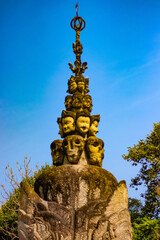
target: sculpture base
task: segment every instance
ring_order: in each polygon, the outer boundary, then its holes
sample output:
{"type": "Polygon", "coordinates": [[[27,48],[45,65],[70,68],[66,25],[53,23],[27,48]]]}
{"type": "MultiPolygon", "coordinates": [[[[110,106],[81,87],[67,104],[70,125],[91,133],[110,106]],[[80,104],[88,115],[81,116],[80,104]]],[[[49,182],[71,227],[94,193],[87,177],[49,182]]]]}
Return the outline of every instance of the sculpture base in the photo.
{"type": "Polygon", "coordinates": [[[61,205],[66,206],[72,206],[76,210],[77,210],[89,203],[96,200],[103,200],[107,201],[111,196],[116,188],[118,183],[115,177],[109,172],[99,167],[88,165],[83,166],[81,165],[63,165],[58,167],[54,167],[44,173],[36,180],[35,185],[35,192],[42,198],[47,201],[53,201],[61,205]]]}
{"type": "Polygon", "coordinates": [[[40,175],[35,184],[35,191],[32,189],[24,185],[21,200],[21,206],[19,216],[19,231],[20,239],[34,239],[33,236],[40,236],[36,239],[83,240],[108,240],[112,239],[117,240],[132,240],[132,230],[128,208],[128,195],[125,180],[118,183],[115,177],[109,172],[99,167],[92,166],[70,165],[63,165],[58,167],[54,167],[40,175]],[[31,221],[26,220],[29,214],[31,221]]]}

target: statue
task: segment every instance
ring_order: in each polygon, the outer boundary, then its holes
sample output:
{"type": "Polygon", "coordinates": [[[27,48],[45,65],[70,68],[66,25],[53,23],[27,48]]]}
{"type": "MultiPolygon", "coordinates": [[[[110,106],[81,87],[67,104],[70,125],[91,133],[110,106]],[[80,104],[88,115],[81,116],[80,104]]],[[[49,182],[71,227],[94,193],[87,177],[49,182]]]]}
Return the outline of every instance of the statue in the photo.
{"type": "Polygon", "coordinates": [[[98,126],[100,119],[100,115],[99,114],[97,115],[92,115],[91,118],[91,122],[89,130],[89,135],[92,136],[96,136],[96,135],[98,132],[98,126]]]}
{"type": "Polygon", "coordinates": [[[59,132],[58,132],[63,139],[64,136],[62,124],[62,118],[57,118],[57,122],[59,126],[59,132]]]}
{"type": "Polygon", "coordinates": [[[70,135],[65,138],[63,143],[64,149],[65,154],[69,163],[76,164],[78,163],[82,153],[84,149],[85,141],[83,137],[76,135],[70,135]]]}
{"type": "Polygon", "coordinates": [[[98,126],[100,119],[100,115],[91,115],[92,107],[92,99],[88,92],[89,79],[84,77],[83,74],[87,68],[87,62],[81,62],[81,56],[83,48],[80,42],[80,33],[85,27],[85,22],[82,18],[78,16],[78,8],[77,13],[71,22],[71,26],[76,32],[76,41],[73,45],[73,51],[76,56],[75,66],[71,63],[68,64],[73,74],[68,81],[68,88],[65,103],[66,110],[63,110],[61,116],[57,120],[59,127],[59,133],[62,139],[58,139],[53,141],[50,146],[53,165],[39,176],[37,178],[34,185],[34,189],[25,182],[21,182],[21,198],[18,223],[19,235],[20,240],[83,240],[132,240],[132,230],[129,211],[128,210],[128,194],[125,181],[117,182],[116,178],[109,172],[102,167],[104,156],[104,143],[102,139],[96,137],[98,130],[98,126]]]}
{"type": "Polygon", "coordinates": [[[87,133],[89,129],[90,125],[90,117],[85,115],[84,113],[84,115],[80,114],[81,115],[78,115],[76,123],[77,130],[81,135],[85,136],[87,133]]]}
{"type": "Polygon", "coordinates": [[[64,135],[65,137],[68,134],[70,134],[74,132],[75,130],[75,122],[76,114],[74,112],[63,110],[62,115],[62,127],[64,135]]]}
{"type": "Polygon", "coordinates": [[[104,151],[103,146],[104,148],[104,142],[100,139],[96,137],[92,136],[88,138],[86,142],[86,151],[88,155],[89,163],[89,164],[94,165],[98,165],[96,166],[102,167],[102,161],[104,157],[104,151]]]}
{"type": "Polygon", "coordinates": [[[51,150],[52,159],[53,165],[58,166],[58,165],[62,165],[63,163],[64,156],[62,144],[63,144],[63,140],[54,140],[51,144],[50,146],[51,150]]]}
{"type": "Polygon", "coordinates": [[[72,74],[71,77],[68,81],[68,85],[69,89],[67,91],[68,93],[73,94],[75,91],[76,93],[77,88],[77,84],[75,80],[75,78],[72,74]]]}

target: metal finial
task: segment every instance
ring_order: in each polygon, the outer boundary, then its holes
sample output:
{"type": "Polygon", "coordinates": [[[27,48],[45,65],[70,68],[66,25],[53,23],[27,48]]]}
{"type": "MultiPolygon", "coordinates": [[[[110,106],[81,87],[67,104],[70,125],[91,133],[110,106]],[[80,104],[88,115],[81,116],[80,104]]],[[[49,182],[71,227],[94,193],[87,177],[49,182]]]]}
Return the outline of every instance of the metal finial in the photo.
{"type": "Polygon", "coordinates": [[[73,70],[71,71],[77,75],[74,77],[78,77],[81,78],[82,76],[82,72],[83,74],[86,68],[87,70],[87,64],[86,62],[82,63],[81,60],[82,48],[83,50],[82,44],[80,42],[80,32],[84,29],[86,24],[82,17],[78,16],[78,8],[79,4],[77,3],[75,7],[76,9],[76,15],[71,21],[71,26],[76,32],[76,41],[77,42],[73,43],[73,51],[75,54],[76,55],[75,68],[74,68],[72,63],[69,63],[70,69],[73,70]]]}
{"type": "Polygon", "coordinates": [[[75,6],[76,14],[76,16],[78,16],[79,4],[78,2],[75,6]]]}
{"type": "Polygon", "coordinates": [[[71,26],[76,32],[77,33],[78,31],[78,35],[80,35],[80,31],[82,31],[85,27],[86,24],[84,20],[79,16],[78,15],[79,3],[78,3],[75,5],[76,15],[71,21],[71,26]]]}

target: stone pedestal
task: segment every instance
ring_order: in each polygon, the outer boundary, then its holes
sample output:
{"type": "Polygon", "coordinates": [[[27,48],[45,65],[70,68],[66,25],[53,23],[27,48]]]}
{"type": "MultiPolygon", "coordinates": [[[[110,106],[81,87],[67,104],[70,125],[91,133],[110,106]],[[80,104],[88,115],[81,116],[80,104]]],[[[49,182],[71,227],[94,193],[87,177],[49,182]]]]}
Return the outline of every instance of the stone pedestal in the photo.
{"type": "Polygon", "coordinates": [[[21,207],[19,216],[19,234],[21,240],[28,239],[42,239],[77,240],[101,240],[105,239],[124,240],[128,240],[132,239],[132,230],[130,222],[130,216],[128,210],[128,196],[126,186],[124,181],[118,183],[115,177],[109,172],[101,168],[94,166],[67,165],[57,167],[53,167],[41,175],[37,180],[35,184],[35,191],[25,184],[22,185],[23,191],[21,198],[21,207]]]}
{"type": "Polygon", "coordinates": [[[107,201],[112,195],[118,184],[116,178],[109,172],[99,167],[88,165],[83,166],[81,165],[63,165],[58,167],[54,167],[50,170],[47,171],[38,178],[35,183],[35,192],[42,198],[47,201],[53,201],[57,203],[66,207],[70,206],[76,211],[85,205],[89,204],[93,201],[107,201]]]}

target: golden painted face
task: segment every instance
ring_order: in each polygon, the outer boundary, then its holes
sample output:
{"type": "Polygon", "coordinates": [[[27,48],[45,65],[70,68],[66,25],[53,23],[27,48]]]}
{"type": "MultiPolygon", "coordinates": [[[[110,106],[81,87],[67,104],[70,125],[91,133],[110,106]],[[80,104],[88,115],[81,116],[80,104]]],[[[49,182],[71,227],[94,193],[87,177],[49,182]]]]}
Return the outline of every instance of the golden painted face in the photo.
{"type": "Polygon", "coordinates": [[[92,136],[96,136],[96,134],[98,131],[98,121],[93,121],[91,125],[89,130],[89,134],[92,136]]]}
{"type": "Polygon", "coordinates": [[[79,82],[78,83],[78,88],[81,92],[82,91],[85,89],[85,83],[81,81],[79,82]]]}
{"type": "Polygon", "coordinates": [[[63,131],[65,134],[68,133],[75,131],[75,128],[74,119],[71,117],[68,116],[62,119],[62,123],[63,131]]]}
{"type": "Polygon", "coordinates": [[[72,96],[71,95],[67,95],[65,99],[65,105],[67,110],[70,110],[72,106],[72,96]]]}
{"type": "Polygon", "coordinates": [[[77,123],[77,130],[82,134],[86,134],[88,132],[90,125],[90,118],[89,117],[81,116],[79,118],[78,116],[77,123]]]}
{"type": "Polygon", "coordinates": [[[102,140],[93,136],[92,136],[88,138],[86,144],[86,149],[89,159],[89,164],[96,165],[101,167],[102,165],[102,161],[104,157],[104,150],[103,148],[104,144],[102,140]]]}
{"type": "Polygon", "coordinates": [[[71,92],[75,92],[77,88],[77,85],[75,81],[71,81],[70,84],[70,86],[69,87],[71,92]]]}

